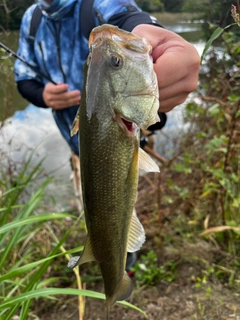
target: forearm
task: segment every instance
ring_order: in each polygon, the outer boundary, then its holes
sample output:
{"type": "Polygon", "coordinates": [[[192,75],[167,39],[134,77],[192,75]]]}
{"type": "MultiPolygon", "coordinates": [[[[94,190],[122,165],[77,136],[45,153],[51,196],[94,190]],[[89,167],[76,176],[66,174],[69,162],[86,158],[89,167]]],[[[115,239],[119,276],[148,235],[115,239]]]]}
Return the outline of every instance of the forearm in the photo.
{"type": "Polygon", "coordinates": [[[33,80],[22,80],[17,82],[17,86],[18,90],[23,97],[31,103],[38,107],[44,108],[48,108],[48,107],[45,103],[43,97],[44,84],[40,83],[39,81],[33,80]]]}

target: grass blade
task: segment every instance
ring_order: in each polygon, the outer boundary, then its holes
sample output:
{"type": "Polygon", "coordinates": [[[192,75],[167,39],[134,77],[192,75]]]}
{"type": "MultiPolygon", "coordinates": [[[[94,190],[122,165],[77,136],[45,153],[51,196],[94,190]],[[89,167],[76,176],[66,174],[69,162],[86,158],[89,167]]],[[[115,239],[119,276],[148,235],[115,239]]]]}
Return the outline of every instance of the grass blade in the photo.
{"type": "Polygon", "coordinates": [[[66,254],[70,254],[81,251],[83,250],[83,246],[81,246],[76,248],[75,248],[65,252],[50,256],[45,258],[28,264],[9,271],[8,273],[4,275],[0,275],[0,283],[3,281],[8,280],[13,278],[18,277],[24,273],[28,272],[28,271],[33,269],[43,263],[49,260],[51,260],[58,257],[68,255],[66,254]]]}
{"type": "Polygon", "coordinates": [[[208,49],[209,49],[213,42],[215,40],[223,33],[224,29],[219,27],[213,32],[213,33],[207,42],[202,53],[201,57],[201,61],[202,61],[208,49]]]}
{"type": "MultiPolygon", "coordinates": [[[[36,298],[53,296],[58,295],[74,295],[78,296],[81,295],[87,297],[100,299],[105,300],[105,295],[101,293],[96,292],[89,290],[82,290],[65,288],[40,288],[42,289],[38,289],[31,291],[23,293],[14,298],[8,299],[0,305],[0,311],[5,309],[5,310],[14,306],[17,304],[20,304],[27,300],[36,298]]],[[[119,304],[129,307],[137,311],[146,316],[145,312],[144,311],[128,302],[124,301],[120,301],[119,304]]]]}
{"type": "MultiPolygon", "coordinates": [[[[27,295],[30,292],[37,286],[39,281],[49,266],[52,262],[54,254],[55,255],[56,255],[62,245],[65,241],[68,236],[70,231],[68,231],[61,240],[53,249],[49,255],[50,259],[49,260],[44,262],[40,267],[34,274],[29,282],[25,287],[20,295],[25,294],[27,295]]],[[[4,320],[11,320],[12,318],[20,307],[22,302],[18,302],[18,300],[17,300],[8,311],[8,312],[5,316],[4,320]]],[[[16,299],[19,295],[15,297],[16,299]]],[[[10,298],[13,299],[15,298],[10,298]]],[[[1,308],[0,311],[2,310],[1,308]]]]}
{"type": "Polygon", "coordinates": [[[47,214],[41,214],[37,216],[33,216],[22,219],[18,221],[13,221],[2,227],[0,227],[0,234],[14,230],[16,228],[27,225],[32,224],[38,222],[43,222],[45,221],[58,219],[62,218],[71,217],[75,217],[65,213],[49,213],[47,214]]]}

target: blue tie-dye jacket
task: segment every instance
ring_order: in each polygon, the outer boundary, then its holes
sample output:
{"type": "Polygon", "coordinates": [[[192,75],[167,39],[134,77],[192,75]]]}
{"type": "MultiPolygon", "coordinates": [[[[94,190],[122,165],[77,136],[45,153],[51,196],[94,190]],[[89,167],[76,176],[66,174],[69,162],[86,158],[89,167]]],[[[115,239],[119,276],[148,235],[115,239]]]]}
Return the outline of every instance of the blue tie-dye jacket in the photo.
{"type": "MultiPolygon", "coordinates": [[[[20,36],[18,54],[32,65],[37,67],[41,72],[48,75],[53,81],[67,83],[70,91],[76,89],[82,90],[83,82],[83,66],[88,53],[88,40],[81,34],[80,13],[80,8],[82,0],[54,0],[50,6],[42,0],[27,9],[23,17],[20,32],[20,36]],[[29,41],[29,34],[32,15],[37,4],[42,9],[43,15],[40,24],[36,33],[34,44],[29,41]]],[[[72,139],[69,134],[78,106],[74,106],[66,109],[54,111],[54,117],[59,128],[62,134],[69,144],[73,152],[78,153],[78,140],[76,135],[72,139]]],[[[109,19],[116,14],[127,10],[125,5],[132,5],[141,11],[133,0],[123,1],[125,0],[95,0],[93,5],[107,23],[109,19]]],[[[46,84],[48,80],[40,78],[36,73],[20,61],[16,60],[14,69],[16,76],[16,81],[34,79],[46,84]]]]}

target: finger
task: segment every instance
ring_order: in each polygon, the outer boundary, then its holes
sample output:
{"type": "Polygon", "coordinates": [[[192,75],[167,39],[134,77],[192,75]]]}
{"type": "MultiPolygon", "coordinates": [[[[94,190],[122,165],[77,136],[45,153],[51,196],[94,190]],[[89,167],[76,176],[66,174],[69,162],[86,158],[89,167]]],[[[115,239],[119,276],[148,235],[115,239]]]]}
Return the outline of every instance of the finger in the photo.
{"type": "Polygon", "coordinates": [[[165,32],[166,30],[152,25],[147,25],[143,24],[136,26],[131,32],[141,37],[146,39],[152,47],[153,48],[155,48],[156,47],[158,43],[163,41],[165,37],[165,32]],[[158,32],[156,34],[156,28],[158,28],[158,32]]]}
{"type": "Polygon", "coordinates": [[[167,87],[176,82],[188,76],[195,76],[195,82],[197,77],[200,63],[200,58],[198,53],[196,49],[188,42],[178,35],[171,31],[159,28],[155,26],[147,25],[140,25],[134,28],[133,32],[142,37],[146,38],[151,45],[153,49],[152,53],[154,64],[154,69],[157,74],[158,78],[159,86],[161,88],[167,87]],[[187,66],[184,68],[181,66],[187,66]]]}
{"type": "Polygon", "coordinates": [[[52,102],[61,100],[63,102],[67,105],[72,101],[80,101],[81,95],[80,91],[78,90],[74,90],[74,91],[59,93],[58,94],[52,93],[48,93],[48,95],[49,101],[53,101],[52,102]]]}
{"type": "Polygon", "coordinates": [[[198,82],[194,77],[190,77],[188,76],[186,77],[181,79],[168,86],[163,85],[161,88],[159,84],[160,101],[161,100],[166,100],[173,97],[177,97],[180,94],[188,94],[196,89],[198,82]]]}
{"type": "Polygon", "coordinates": [[[71,107],[75,105],[78,105],[78,103],[76,103],[72,102],[71,105],[67,104],[66,101],[58,100],[53,100],[55,101],[51,101],[49,104],[50,107],[55,110],[65,109],[71,107]]]}
{"type": "Polygon", "coordinates": [[[174,61],[176,58],[176,54],[165,54],[158,59],[154,65],[154,69],[157,75],[159,88],[161,89],[169,87],[178,83],[182,82],[183,87],[182,89],[190,92],[196,89],[198,81],[198,73],[197,71],[199,67],[199,62],[190,64],[184,61],[186,57],[181,57],[181,54],[178,54],[179,59],[178,61],[174,61]],[[182,68],[181,65],[186,65],[186,68],[182,68]]]}
{"type": "Polygon", "coordinates": [[[79,105],[81,97],[80,92],[78,91],[74,92],[68,92],[63,94],[57,95],[52,95],[51,98],[48,103],[49,106],[54,109],[61,109],[79,105]]]}
{"type": "Polygon", "coordinates": [[[68,107],[75,106],[80,104],[80,98],[76,97],[71,97],[73,98],[69,98],[66,102],[66,106],[68,107]]]}
{"type": "Polygon", "coordinates": [[[75,91],[72,91],[61,94],[61,96],[60,96],[62,100],[65,100],[66,104],[70,105],[73,102],[71,101],[76,101],[80,102],[81,94],[82,93],[78,90],[73,90],[75,91]]]}
{"type": "Polygon", "coordinates": [[[178,96],[172,97],[168,99],[160,101],[159,113],[160,112],[161,112],[165,113],[170,111],[175,107],[179,105],[185,101],[188,95],[187,93],[185,94],[183,93],[178,96]]]}
{"type": "Polygon", "coordinates": [[[49,103],[49,107],[50,107],[55,110],[68,108],[74,106],[78,106],[80,102],[79,101],[78,99],[77,101],[75,100],[69,101],[69,103],[64,102],[66,101],[58,100],[54,100],[56,101],[52,101],[49,103]]]}
{"type": "Polygon", "coordinates": [[[67,108],[66,102],[61,100],[51,100],[50,102],[49,100],[48,106],[53,109],[56,110],[64,109],[67,108]]]}
{"type": "Polygon", "coordinates": [[[45,87],[46,92],[52,94],[57,94],[65,92],[68,90],[69,86],[68,84],[58,83],[60,84],[55,85],[51,83],[48,83],[45,87]]]}

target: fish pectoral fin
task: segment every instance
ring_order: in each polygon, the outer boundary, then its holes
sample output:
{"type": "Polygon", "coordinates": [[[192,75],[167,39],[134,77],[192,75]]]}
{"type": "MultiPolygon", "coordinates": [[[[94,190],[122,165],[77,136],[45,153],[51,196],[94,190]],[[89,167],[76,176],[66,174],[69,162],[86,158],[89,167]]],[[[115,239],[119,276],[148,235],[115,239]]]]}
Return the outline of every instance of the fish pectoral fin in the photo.
{"type": "Polygon", "coordinates": [[[154,161],[143,149],[139,148],[139,168],[147,172],[160,172],[159,166],[154,162],[154,161]]]}
{"type": "Polygon", "coordinates": [[[70,133],[71,135],[71,137],[78,133],[79,129],[79,108],[77,112],[77,113],[73,122],[72,128],[70,133]]]}
{"type": "Polygon", "coordinates": [[[72,257],[69,261],[68,263],[68,267],[72,269],[76,267],[78,265],[80,265],[84,263],[92,261],[96,261],[96,259],[94,256],[91,243],[89,236],[87,240],[81,256],[72,257]]]}
{"type": "Polygon", "coordinates": [[[129,235],[128,238],[127,251],[130,252],[134,252],[140,249],[142,245],[145,241],[145,234],[144,229],[137,216],[136,213],[135,209],[134,209],[130,225],[129,235]]]}
{"type": "Polygon", "coordinates": [[[117,301],[120,301],[125,300],[129,298],[132,292],[133,288],[132,282],[128,275],[126,271],[125,272],[122,280],[118,291],[117,292],[116,296],[115,301],[112,301],[112,304],[116,302],[117,301]]]}

